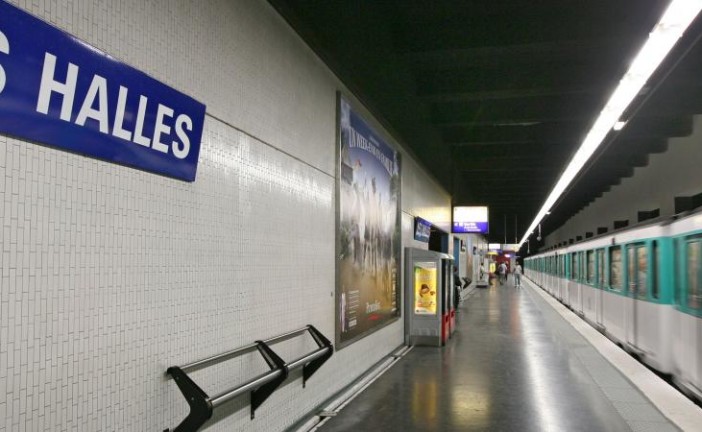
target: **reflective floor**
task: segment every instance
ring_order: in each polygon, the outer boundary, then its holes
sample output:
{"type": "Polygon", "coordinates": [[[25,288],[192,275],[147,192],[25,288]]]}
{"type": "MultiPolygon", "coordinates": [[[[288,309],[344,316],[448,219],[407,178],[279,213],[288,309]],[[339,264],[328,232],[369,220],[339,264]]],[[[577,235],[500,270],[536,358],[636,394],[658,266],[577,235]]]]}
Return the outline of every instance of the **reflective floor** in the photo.
{"type": "Polygon", "coordinates": [[[511,278],[505,285],[474,290],[460,307],[457,332],[444,348],[416,347],[335,416],[321,426],[318,431],[642,431],[673,431],[678,430],[636,389],[530,287],[514,288],[511,278]]]}

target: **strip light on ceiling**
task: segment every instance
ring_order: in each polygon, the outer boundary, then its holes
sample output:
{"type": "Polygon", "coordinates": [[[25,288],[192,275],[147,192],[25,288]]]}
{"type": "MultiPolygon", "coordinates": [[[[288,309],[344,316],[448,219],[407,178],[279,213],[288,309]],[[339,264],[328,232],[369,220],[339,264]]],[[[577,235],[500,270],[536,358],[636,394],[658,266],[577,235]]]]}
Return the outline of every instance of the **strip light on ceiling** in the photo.
{"type": "Polygon", "coordinates": [[[702,8],[702,0],[673,0],[657,24],[649,35],[648,39],[637,55],[629,69],[620,82],[574,156],[566,168],[519,244],[519,248],[526,242],[529,236],[596,150],[602,143],[610,131],[620,119],[621,116],[677,42],[702,8]]]}

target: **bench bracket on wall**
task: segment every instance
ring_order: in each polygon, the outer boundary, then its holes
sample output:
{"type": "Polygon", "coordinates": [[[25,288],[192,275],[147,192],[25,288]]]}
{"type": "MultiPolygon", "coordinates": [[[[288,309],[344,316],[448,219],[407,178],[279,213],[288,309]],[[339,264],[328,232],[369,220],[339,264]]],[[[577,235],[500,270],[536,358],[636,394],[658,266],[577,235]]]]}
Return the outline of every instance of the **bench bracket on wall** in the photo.
{"type": "Polygon", "coordinates": [[[172,376],[190,408],[190,413],[172,432],[195,432],[210,419],[217,408],[245,393],[250,392],[251,419],[255,418],[255,412],[289,376],[291,371],[301,367],[303,371],[303,388],[307,381],[333,354],[333,344],[312,325],[265,340],[259,340],[252,344],[196,361],[183,366],[168,367],[167,374],[172,376]],[[238,386],[211,397],[194,382],[188,374],[200,369],[249,353],[257,350],[269,366],[270,370],[252,378],[238,386]],[[308,332],[319,348],[289,362],[285,362],[270,346],[274,344],[307,333],[308,332]]]}

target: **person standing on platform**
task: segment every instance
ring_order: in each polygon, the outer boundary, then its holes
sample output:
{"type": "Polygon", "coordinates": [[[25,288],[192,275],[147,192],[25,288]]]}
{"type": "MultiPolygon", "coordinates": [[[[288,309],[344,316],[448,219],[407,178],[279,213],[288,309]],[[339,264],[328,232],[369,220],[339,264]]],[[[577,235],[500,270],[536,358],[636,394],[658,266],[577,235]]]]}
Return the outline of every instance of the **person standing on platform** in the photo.
{"type": "Polygon", "coordinates": [[[507,267],[504,262],[501,262],[498,267],[498,275],[501,286],[506,280],[506,277],[507,267]]]}
{"type": "Polygon", "coordinates": [[[515,287],[521,287],[521,280],[522,268],[518,262],[516,264],[515,262],[514,273],[514,279],[515,287]]]}
{"type": "Polygon", "coordinates": [[[460,302],[461,296],[460,297],[461,289],[461,282],[459,274],[458,267],[454,266],[454,271],[453,275],[454,281],[455,306],[457,309],[460,302]]]}

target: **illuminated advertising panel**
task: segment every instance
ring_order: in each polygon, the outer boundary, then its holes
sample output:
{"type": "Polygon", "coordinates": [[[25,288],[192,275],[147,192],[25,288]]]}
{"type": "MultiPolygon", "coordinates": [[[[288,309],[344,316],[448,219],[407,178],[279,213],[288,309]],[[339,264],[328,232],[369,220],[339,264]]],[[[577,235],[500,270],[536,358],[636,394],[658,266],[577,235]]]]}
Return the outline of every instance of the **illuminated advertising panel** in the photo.
{"type": "Polygon", "coordinates": [[[488,207],[484,206],[457,206],[453,208],[453,216],[452,233],[478,233],[487,234],[489,231],[488,207]]]}
{"type": "Polygon", "coordinates": [[[518,244],[504,244],[503,243],[502,248],[504,251],[511,251],[515,252],[519,251],[519,249],[518,244]]]}
{"type": "Polygon", "coordinates": [[[415,298],[414,313],[417,315],[436,315],[437,311],[437,270],[435,262],[417,262],[414,267],[414,300],[415,298]]]}

